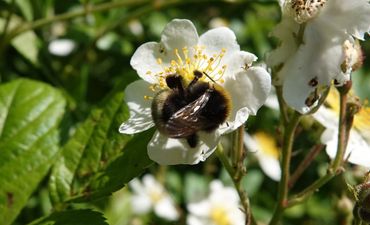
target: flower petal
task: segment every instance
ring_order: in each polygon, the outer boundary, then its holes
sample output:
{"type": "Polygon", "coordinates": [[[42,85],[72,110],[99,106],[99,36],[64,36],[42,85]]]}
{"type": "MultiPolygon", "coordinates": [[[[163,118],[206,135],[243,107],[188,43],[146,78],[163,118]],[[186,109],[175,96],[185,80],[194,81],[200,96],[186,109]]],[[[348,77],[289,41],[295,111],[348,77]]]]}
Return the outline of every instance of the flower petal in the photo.
{"type": "Polygon", "coordinates": [[[212,206],[210,201],[208,200],[210,199],[206,199],[199,202],[193,203],[189,203],[187,206],[187,210],[188,208],[189,213],[193,215],[201,218],[204,217],[208,217],[210,213],[211,208],[212,206]]]}
{"type": "Polygon", "coordinates": [[[294,109],[302,113],[306,113],[316,104],[308,105],[306,104],[306,100],[315,90],[315,88],[330,85],[332,80],[335,79],[344,83],[349,77],[341,71],[341,65],[344,59],[343,49],[342,45],[347,38],[352,39],[351,37],[345,34],[334,34],[328,29],[325,31],[318,27],[312,26],[312,24],[307,24],[305,31],[305,44],[301,45],[297,52],[286,62],[280,73],[284,74],[283,95],[286,102],[294,109]],[[312,79],[316,79],[318,85],[314,86],[310,85],[312,79]],[[332,34],[337,38],[330,38],[332,34]]]}
{"type": "Polygon", "coordinates": [[[366,0],[354,0],[350,1],[346,0],[336,0],[334,1],[327,1],[325,6],[321,14],[317,19],[312,22],[318,26],[333,27],[342,32],[350,34],[359,39],[364,40],[364,34],[370,31],[370,3],[366,0]]]}
{"type": "Polygon", "coordinates": [[[152,101],[143,97],[146,96],[152,97],[156,94],[149,88],[150,84],[148,82],[141,80],[137,80],[132,83],[126,88],[125,93],[125,101],[129,108],[130,114],[130,118],[120,126],[119,131],[120,133],[131,134],[138,133],[148,129],[154,126],[151,114],[151,105],[152,101]]]}
{"type": "Polygon", "coordinates": [[[174,221],[178,219],[179,218],[179,214],[176,209],[174,203],[170,197],[168,195],[167,197],[163,197],[160,201],[155,204],[154,208],[154,212],[159,216],[170,221],[174,221]]]}
{"type": "Polygon", "coordinates": [[[163,188],[161,184],[155,179],[153,175],[149,174],[147,174],[142,178],[142,182],[145,187],[147,190],[148,191],[158,192],[158,193],[163,191],[163,188]]]}
{"type": "Polygon", "coordinates": [[[220,27],[218,28],[212,29],[200,36],[199,41],[199,45],[202,46],[206,46],[205,52],[208,56],[212,56],[214,54],[219,54],[224,48],[226,51],[224,56],[224,60],[225,59],[233,55],[235,52],[240,50],[240,46],[238,44],[236,40],[236,37],[233,31],[228,28],[224,27],[220,27]]]}
{"type": "Polygon", "coordinates": [[[224,87],[226,91],[230,94],[232,101],[232,109],[229,117],[227,120],[227,124],[223,124],[220,129],[222,133],[233,131],[245,122],[250,114],[255,115],[257,111],[264,103],[267,98],[271,88],[271,79],[270,75],[264,68],[260,67],[252,67],[247,70],[243,70],[236,74],[234,79],[230,78],[230,79],[225,80],[224,87]]]}
{"type": "MultiPolygon", "coordinates": [[[[353,129],[351,131],[349,140],[344,158],[345,160],[348,159],[348,162],[365,167],[370,168],[370,148],[369,144],[365,141],[357,131],[353,129]]],[[[322,135],[321,141],[326,144],[326,152],[332,160],[335,156],[337,151],[337,138],[338,134],[336,129],[326,129],[322,135]]]]}
{"type": "Polygon", "coordinates": [[[222,77],[226,80],[229,76],[233,76],[234,77],[237,73],[238,72],[244,70],[244,68],[247,68],[252,66],[252,63],[256,61],[258,57],[253,54],[245,51],[238,51],[229,57],[227,62],[225,62],[227,66],[224,77],[222,77]]]}
{"type": "MultiPolygon", "coordinates": [[[[296,52],[298,47],[295,39],[299,29],[299,24],[292,18],[285,16],[282,20],[274,29],[271,34],[271,35],[275,37],[281,41],[280,45],[275,49],[267,54],[266,62],[269,67],[273,67],[278,66],[284,63],[290,57],[296,52]]],[[[274,77],[274,84],[282,84],[282,79],[283,81],[284,73],[278,72],[276,77],[274,77]]]]}
{"type": "Polygon", "coordinates": [[[200,162],[205,160],[215,149],[218,143],[220,137],[218,132],[207,133],[203,132],[198,132],[199,142],[195,148],[190,147],[185,139],[178,139],[170,138],[158,132],[156,132],[152,138],[148,145],[148,154],[151,159],[156,162],[162,165],[189,164],[196,164],[200,162]]]}
{"type": "Polygon", "coordinates": [[[263,171],[267,176],[276,181],[279,181],[281,177],[281,168],[279,162],[279,160],[271,155],[264,153],[264,152],[258,141],[253,138],[247,133],[245,131],[244,136],[244,143],[248,150],[257,154],[254,155],[257,157],[260,166],[263,171]]]}
{"type": "Polygon", "coordinates": [[[316,113],[312,114],[312,115],[315,119],[316,120],[324,126],[324,127],[335,130],[338,126],[338,114],[334,111],[325,107],[320,107],[316,113]]]}
{"type": "Polygon", "coordinates": [[[66,56],[70,54],[76,47],[76,44],[73,40],[69,39],[58,39],[51,41],[48,47],[49,52],[55,55],[60,56],[66,56]]]}
{"type": "MultiPolygon", "coordinates": [[[[197,216],[189,215],[188,214],[186,224],[189,225],[202,225],[206,224],[204,220],[205,219],[198,218],[197,216]]],[[[209,222],[207,221],[206,221],[207,223],[209,222]]]]}
{"type": "Polygon", "coordinates": [[[133,195],[131,198],[131,203],[133,212],[137,214],[144,214],[149,213],[152,207],[152,202],[148,195],[143,194],[139,194],[137,195],[133,195]]]}
{"type": "Polygon", "coordinates": [[[167,24],[162,33],[161,38],[161,42],[167,51],[171,51],[175,49],[181,50],[184,46],[191,47],[197,45],[198,41],[198,34],[196,29],[192,22],[190,20],[182,19],[174,19],[169,23],[167,24]]]}
{"type": "Polygon", "coordinates": [[[157,77],[153,75],[157,73],[158,73],[164,69],[158,64],[157,59],[162,57],[164,53],[161,53],[161,45],[155,42],[147,42],[142,45],[136,50],[131,59],[130,63],[132,67],[136,70],[140,78],[152,84],[157,83],[158,83],[157,77]]]}

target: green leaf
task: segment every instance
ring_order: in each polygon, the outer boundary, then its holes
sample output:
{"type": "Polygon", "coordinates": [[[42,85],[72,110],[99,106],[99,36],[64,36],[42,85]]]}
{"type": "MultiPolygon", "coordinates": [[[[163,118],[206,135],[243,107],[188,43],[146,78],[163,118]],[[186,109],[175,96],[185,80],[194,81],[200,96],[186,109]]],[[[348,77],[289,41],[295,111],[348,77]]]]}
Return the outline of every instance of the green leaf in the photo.
{"type": "Polygon", "coordinates": [[[58,125],[64,113],[65,101],[60,92],[48,85],[38,82],[24,79],[20,79],[6,84],[0,85],[0,218],[1,224],[10,224],[24,206],[30,196],[49,169],[59,149],[59,140],[58,125]]]}
{"type": "Polygon", "coordinates": [[[84,225],[108,225],[105,218],[103,216],[100,212],[93,211],[88,209],[84,209],[82,210],[71,210],[59,212],[56,212],[44,218],[42,218],[28,225],[84,225]]]}
{"type": "MultiPolygon", "coordinates": [[[[40,43],[40,41],[34,31],[27,31],[21,34],[20,34],[11,40],[11,43],[14,48],[22,55],[28,60],[35,65],[38,65],[39,41],[40,43]]],[[[9,23],[8,31],[14,29],[18,26],[24,22],[21,18],[15,15],[13,15],[9,23]]],[[[5,20],[1,18],[0,19],[0,30],[3,30],[5,25],[5,20]]]]}
{"type": "Polygon", "coordinates": [[[120,189],[132,179],[139,175],[148,167],[153,163],[149,158],[147,154],[147,145],[151,138],[153,134],[153,129],[150,129],[135,136],[127,145],[124,149],[123,153],[114,161],[107,167],[107,169],[96,175],[90,186],[87,187],[81,196],[77,196],[71,200],[76,202],[87,201],[94,199],[100,198],[111,194],[111,193],[120,189]]]}
{"type": "Polygon", "coordinates": [[[127,135],[123,135],[118,132],[119,125],[128,118],[127,106],[123,103],[123,92],[115,95],[107,102],[103,108],[93,110],[90,115],[76,130],[74,134],[63,148],[61,156],[53,168],[52,174],[49,184],[52,198],[55,203],[60,203],[72,198],[76,198],[85,199],[85,196],[94,193],[98,196],[108,195],[112,192],[117,190],[148,166],[151,162],[148,158],[146,151],[146,145],[150,139],[150,136],[143,138],[148,140],[143,143],[143,139],[139,140],[139,144],[133,145],[135,139],[126,147],[127,142],[131,137],[127,135]],[[122,170],[127,168],[127,172],[122,174],[122,170]],[[118,177],[113,173],[121,173],[118,177]]]}

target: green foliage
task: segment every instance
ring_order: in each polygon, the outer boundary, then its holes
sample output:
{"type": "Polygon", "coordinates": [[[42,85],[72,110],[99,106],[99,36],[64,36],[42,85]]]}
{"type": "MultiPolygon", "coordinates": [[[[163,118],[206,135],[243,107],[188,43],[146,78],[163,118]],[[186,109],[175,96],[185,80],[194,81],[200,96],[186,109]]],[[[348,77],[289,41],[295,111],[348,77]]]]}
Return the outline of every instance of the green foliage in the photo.
{"type": "Polygon", "coordinates": [[[130,137],[121,135],[118,132],[119,125],[127,116],[127,110],[124,104],[122,104],[123,94],[122,92],[112,97],[103,108],[98,108],[92,111],[89,116],[76,130],[74,134],[64,146],[60,157],[53,169],[49,185],[51,191],[51,195],[54,202],[62,202],[75,195],[81,194],[90,190],[89,182],[91,181],[92,175],[105,168],[109,162],[119,154],[130,137]],[[78,187],[75,189],[72,187],[78,187]]]}
{"type": "Polygon", "coordinates": [[[142,173],[144,169],[150,166],[152,162],[148,157],[146,151],[146,146],[150,139],[153,134],[153,130],[149,130],[141,133],[135,136],[125,147],[122,154],[115,160],[103,171],[96,174],[92,180],[91,184],[83,195],[75,197],[72,201],[78,202],[90,200],[106,196],[111,194],[111,193],[120,189],[132,179],[142,173]]]}
{"type": "Polygon", "coordinates": [[[0,86],[0,195],[0,224],[10,224],[24,206],[32,193],[45,175],[52,164],[59,149],[59,133],[58,129],[59,123],[64,113],[65,101],[60,92],[51,86],[38,82],[25,79],[20,79],[0,86]]]}
{"type": "Polygon", "coordinates": [[[57,225],[108,225],[108,224],[105,220],[105,219],[101,213],[95,211],[83,209],[84,210],[68,210],[54,213],[44,218],[38,220],[28,225],[52,225],[50,224],[57,225]]]}
{"type": "Polygon", "coordinates": [[[123,187],[127,182],[141,173],[144,168],[148,167],[151,163],[146,153],[146,144],[152,136],[152,131],[142,133],[134,138],[126,145],[130,137],[119,133],[118,128],[121,122],[127,119],[128,114],[126,105],[122,104],[123,92],[120,92],[107,101],[104,107],[93,110],[90,115],[76,130],[74,134],[64,146],[60,157],[53,168],[49,184],[52,200],[56,203],[60,203],[68,200],[79,201],[85,201],[109,195],[123,187]]]}

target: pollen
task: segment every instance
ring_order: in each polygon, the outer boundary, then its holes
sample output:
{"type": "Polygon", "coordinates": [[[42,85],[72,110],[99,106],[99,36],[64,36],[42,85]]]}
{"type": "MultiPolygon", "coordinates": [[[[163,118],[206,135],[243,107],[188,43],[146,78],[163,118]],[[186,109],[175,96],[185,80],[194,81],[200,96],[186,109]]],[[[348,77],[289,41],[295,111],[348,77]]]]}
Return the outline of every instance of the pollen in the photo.
{"type": "Polygon", "coordinates": [[[221,206],[216,206],[212,208],[210,213],[210,217],[213,223],[217,225],[232,225],[228,215],[227,216],[227,212],[225,208],[221,206]]]}
{"type": "Polygon", "coordinates": [[[185,83],[185,85],[190,83],[194,78],[194,71],[199,71],[208,76],[203,76],[199,79],[208,82],[212,81],[216,82],[223,83],[224,81],[223,77],[227,68],[227,65],[223,63],[223,59],[227,51],[226,49],[222,49],[218,52],[211,54],[206,51],[206,47],[197,45],[197,46],[188,47],[186,46],[180,49],[174,49],[172,53],[172,59],[157,58],[157,64],[162,68],[161,72],[153,73],[150,71],[147,72],[148,75],[155,76],[158,82],[158,87],[163,88],[167,88],[165,81],[166,76],[174,74],[178,74],[182,76],[185,83]]]}
{"type": "Polygon", "coordinates": [[[303,23],[317,16],[322,8],[323,8],[327,0],[286,0],[284,4],[284,10],[287,14],[293,16],[297,23],[303,23]]]}
{"type": "Polygon", "coordinates": [[[151,190],[149,193],[150,199],[151,199],[153,203],[156,203],[159,202],[162,198],[163,200],[164,194],[161,190],[155,189],[151,190]]]}

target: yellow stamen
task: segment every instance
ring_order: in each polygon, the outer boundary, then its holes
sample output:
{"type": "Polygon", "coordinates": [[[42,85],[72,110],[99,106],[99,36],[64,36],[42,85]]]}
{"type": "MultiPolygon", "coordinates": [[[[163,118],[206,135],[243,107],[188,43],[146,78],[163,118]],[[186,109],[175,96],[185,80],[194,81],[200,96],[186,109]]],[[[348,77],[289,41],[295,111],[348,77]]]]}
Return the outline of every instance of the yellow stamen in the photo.
{"type": "Polygon", "coordinates": [[[194,78],[194,71],[196,70],[206,74],[210,77],[204,76],[199,79],[211,82],[209,81],[225,82],[222,78],[226,71],[227,65],[222,64],[222,60],[226,52],[226,49],[223,49],[219,52],[212,55],[207,55],[205,51],[205,46],[194,46],[192,47],[194,54],[190,56],[189,48],[185,46],[179,52],[179,49],[174,49],[174,58],[167,63],[163,62],[162,58],[158,58],[157,62],[162,68],[161,72],[154,74],[148,71],[147,75],[148,73],[157,77],[158,83],[158,88],[166,88],[165,77],[172,74],[177,74],[183,77],[184,83],[186,85],[190,83],[194,78]]]}

